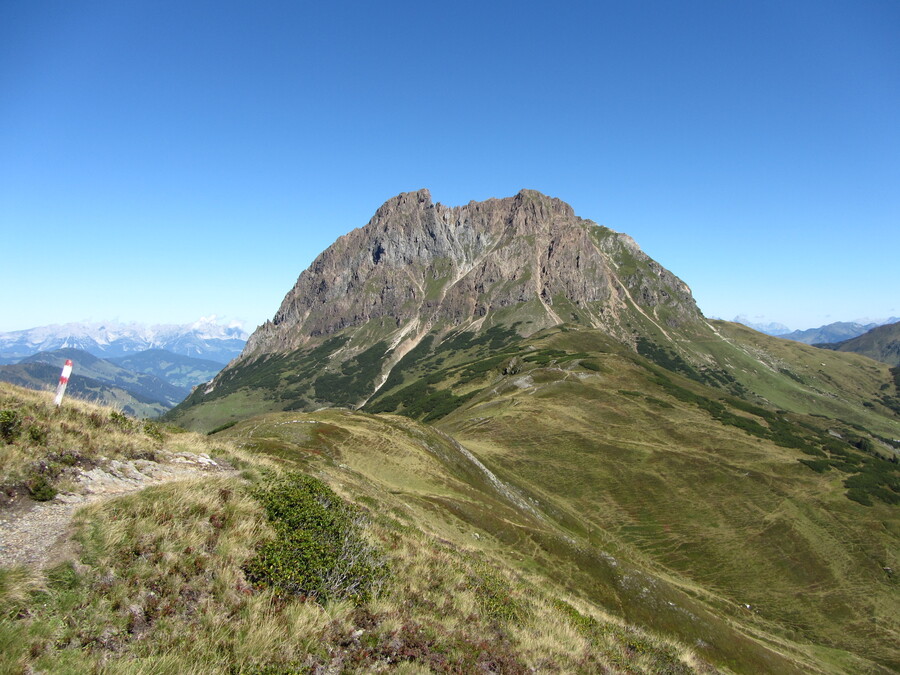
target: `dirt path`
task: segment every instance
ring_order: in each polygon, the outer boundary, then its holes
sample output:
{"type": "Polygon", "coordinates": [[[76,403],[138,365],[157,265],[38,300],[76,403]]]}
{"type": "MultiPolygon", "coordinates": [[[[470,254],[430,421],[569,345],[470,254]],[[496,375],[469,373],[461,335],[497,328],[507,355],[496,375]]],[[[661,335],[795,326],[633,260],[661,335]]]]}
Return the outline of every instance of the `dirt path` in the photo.
{"type": "Polygon", "coordinates": [[[207,454],[181,453],[160,453],[163,461],[135,460],[129,461],[105,460],[97,468],[79,473],[74,492],[60,494],[48,502],[30,502],[0,511],[0,567],[19,565],[42,568],[61,560],[74,551],[70,538],[71,532],[70,524],[74,512],[80,507],[138,491],[154,485],[211,474],[235,474],[234,470],[226,463],[212,459],[207,454]]]}

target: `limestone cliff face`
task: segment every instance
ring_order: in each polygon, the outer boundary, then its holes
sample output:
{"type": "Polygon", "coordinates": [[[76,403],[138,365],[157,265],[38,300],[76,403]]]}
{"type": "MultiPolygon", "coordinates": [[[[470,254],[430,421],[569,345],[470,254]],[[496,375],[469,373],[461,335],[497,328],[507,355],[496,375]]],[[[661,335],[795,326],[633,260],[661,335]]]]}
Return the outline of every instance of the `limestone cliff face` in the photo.
{"type": "Polygon", "coordinates": [[[569,204],[526,189],[515,196],[451,207],[433,203],[428,190],[399,194],[380,207],[367,225],[339,238],[302,273],[272,320],[260,327],[250,339],[242,357],[293,350],[319,338],[378,319],[386,331],[397,330],[395,345],[436,326],[477,328],[497,311],[531,302],[530,321],[520,332],[533,332],[554,324],[572,321],[605,328],[613,334],[623,334],[622,317],[637,310],[664,329],[700,316],[687,285],[642,253],[631,239],[576,216],[569,204]]]}

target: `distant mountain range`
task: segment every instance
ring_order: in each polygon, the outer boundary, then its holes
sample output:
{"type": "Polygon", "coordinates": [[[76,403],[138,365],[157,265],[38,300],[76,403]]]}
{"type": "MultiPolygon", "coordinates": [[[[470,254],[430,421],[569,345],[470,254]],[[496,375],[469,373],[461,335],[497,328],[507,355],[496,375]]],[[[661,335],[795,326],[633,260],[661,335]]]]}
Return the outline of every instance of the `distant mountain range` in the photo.
{"type": "Polygon", "coordinates": [[[0,363],[10,363],[40,352],[69,348],[79,349],[101,358],[116,358],[152,349],[161,349],[175,354],[212,361],[224,365],[240,354],[248,337],[242,326],[236,323],[225,325],[217,323],[214,317],[206,317],[192,324],[176,325],[150,325],[134,323],[125,324],[105,322],[99,323],[71,323],[59,325],[50,325],[0,334],[0,363]]]}
{"type": "Polygon", "coordinates": [[[793,331],[779,336],[780,337],[808,344],[830,343],[837,342],[858,336],[878,326],[878,323],[871,323],[863,324],[855,322],[837,322],[823,326],[802,330],[793,331]]]}
{"type": "Polygon", "coordinates": [[[775,322],[763,323],[752,322],[748,317],[740,315],[735,317],[732,321],[741,324],[768,335],[777,336],[782,336],[791,332],[790,328],[783,324],[775,322]]]}
{"type": "Polygon", "coordinates": [[[861,335],[837,343],[816,344],[817,347],[839,351],[857,353],[894,366],[900,367],[900,321],[884,325],[877,326],[861,335]]]}
{"type": "Polygon", "coordinates": [[[899,322],[900,318],[892,317],[883,321],[863,323],[855,322],[837,322],[813,328],[791,331],[785,324],[775,323],[755,323],[742,316],[738,316],[732,320],[766,334],[812,345],[813,344],[836,343],[859,336],[879,326],[899,322]]]}

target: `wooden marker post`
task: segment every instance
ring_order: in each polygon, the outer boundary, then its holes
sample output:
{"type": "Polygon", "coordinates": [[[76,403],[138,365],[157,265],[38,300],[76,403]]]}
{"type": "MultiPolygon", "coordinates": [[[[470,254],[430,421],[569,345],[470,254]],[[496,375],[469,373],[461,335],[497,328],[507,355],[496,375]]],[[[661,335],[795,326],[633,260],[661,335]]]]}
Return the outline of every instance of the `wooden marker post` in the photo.
{"type": "Polygon", "coordinates": [[[66,389],[67,384],[73,368],[73,360],[67,359],[61,373],[54,403],[58,407],[60,406],[66,389]]]}

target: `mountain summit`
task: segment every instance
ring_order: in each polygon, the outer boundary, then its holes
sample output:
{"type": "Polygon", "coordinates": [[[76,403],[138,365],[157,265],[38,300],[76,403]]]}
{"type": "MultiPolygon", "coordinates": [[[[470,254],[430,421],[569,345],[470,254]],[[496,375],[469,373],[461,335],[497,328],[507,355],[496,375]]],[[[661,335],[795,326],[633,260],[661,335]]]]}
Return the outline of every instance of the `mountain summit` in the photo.
{"type": "Polygon", "coordinates": [[[523,190],[515,196],[453,207],[433,203],[428,189],[396,195],[379,208],[368,224],[338,239],[303,272],[274,317],[252,335],[244,352],[244,358],[296,349],[318,338],[376,321],[391,338],[392,345],[404,353],[435,327],[478,329],[499,323],[519,323],[519,333],[528,334],[550,326],[573,322],[604,329],[627,340],[623,318],[638,312],[656,324],[673,327],[700,316],[687,285],[642,253],[631,238],[577,217],[570,205],[532,190],[523,190]]]}

